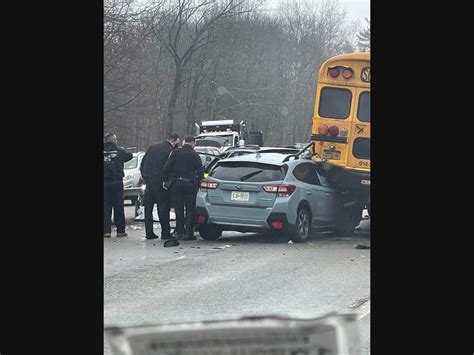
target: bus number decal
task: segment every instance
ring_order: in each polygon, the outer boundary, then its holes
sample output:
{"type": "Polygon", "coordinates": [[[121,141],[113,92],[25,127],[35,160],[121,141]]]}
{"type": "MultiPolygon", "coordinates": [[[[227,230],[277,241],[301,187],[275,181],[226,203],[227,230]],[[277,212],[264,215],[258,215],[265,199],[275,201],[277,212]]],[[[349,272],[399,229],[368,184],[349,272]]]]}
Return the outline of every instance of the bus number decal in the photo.
{"type": "Polygon", "coordinates": [[[367,167],[370,167],[370,162],[366,161],[360,161],[358,162],[359,166],[367,167]]]}
{"type": "Polygon", "coordinates": [[[370,73],[371,69],[370,67],[366,67],[362,69],[361,76],[361,80],[364,82],[370,83],[370,73]]]}

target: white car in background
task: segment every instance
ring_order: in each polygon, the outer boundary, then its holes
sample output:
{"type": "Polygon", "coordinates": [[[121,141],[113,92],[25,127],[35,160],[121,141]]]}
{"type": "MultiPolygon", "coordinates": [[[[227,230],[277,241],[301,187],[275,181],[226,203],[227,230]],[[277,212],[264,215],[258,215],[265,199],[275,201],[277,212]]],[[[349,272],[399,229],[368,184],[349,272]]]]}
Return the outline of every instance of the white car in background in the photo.
{"type": "Polygon", "coordinates": [[[123,180],[124,188],[124,199],[133,201],[132,202],[134,205],[138,197],[136,193],[129,193],[132,191],[136,191],[143,183],[140,170],[140,165],[144,156],[145,156],[145,152],[138,152],[133,154],[133,158],[129,161],[124,163],[124,176],[123,180]]]}

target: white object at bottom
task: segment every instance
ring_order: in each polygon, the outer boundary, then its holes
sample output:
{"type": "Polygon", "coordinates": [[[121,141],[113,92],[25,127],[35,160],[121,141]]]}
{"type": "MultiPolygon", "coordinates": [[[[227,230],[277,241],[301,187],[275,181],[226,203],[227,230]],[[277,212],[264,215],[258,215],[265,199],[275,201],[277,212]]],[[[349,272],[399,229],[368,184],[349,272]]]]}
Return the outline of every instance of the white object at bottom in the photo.
{"type": "MultiPolygon", "coordinates": [[[[138,209],[137,214],[137,215],[134,220],[137,221],[144,221],[145,212],[145,208],[146,207],[142,206],[138,209]]],[[[154,222],[159,222],[158,210],[155,204],[153,211],[153,218],[154,222]]],[[[176,220],[176,217],[174,211],[170,211],[170,221],[172,220],[176,220]]]]}

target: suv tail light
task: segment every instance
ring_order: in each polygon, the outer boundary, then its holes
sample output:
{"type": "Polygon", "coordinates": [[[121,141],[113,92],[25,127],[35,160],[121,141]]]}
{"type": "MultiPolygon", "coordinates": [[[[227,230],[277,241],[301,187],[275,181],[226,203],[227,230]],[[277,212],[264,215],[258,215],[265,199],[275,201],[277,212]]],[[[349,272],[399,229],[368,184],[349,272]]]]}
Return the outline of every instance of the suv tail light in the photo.
{"type": "Polygon", "coordinates": [[[282,197],[287,197],[289,196],[295,191],[296,187],[295,185],[287,184],[267,184],[262,186],[265,191],[271,193],[277,193],[277,196],[282,197]]]}
{"type": "Polygon", "coordinates": [[[199,190],[202,192],[207,192],[208,189],[215,189],[218,187],[219,183],[215,182],[213,182],[205,180],[201,180],[200,182],[200,186],[199,190]]]}

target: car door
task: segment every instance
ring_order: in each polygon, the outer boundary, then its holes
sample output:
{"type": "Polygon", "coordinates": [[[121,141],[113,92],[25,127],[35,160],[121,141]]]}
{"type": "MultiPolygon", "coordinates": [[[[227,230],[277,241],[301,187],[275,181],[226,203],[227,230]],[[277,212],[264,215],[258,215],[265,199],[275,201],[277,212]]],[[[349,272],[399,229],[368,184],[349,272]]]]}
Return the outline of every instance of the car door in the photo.
{"type": "Polygon", "coordinates": [[[330,185],[324,174],[318,169],[315,167],[316,174],[317,174],[322,187],[325,194],[326,200],[326,204],[327,220],[331,222],[335,221],[336,207],[336,201],[335,200],[337,196],[335,191],[330,185]]]}
{"type": "Polygon", "coordinates": [[[293,174],[297,180],[301,182],[299,188],[303,190],[303,194],[302,198],[309,202],[312,212],[312,223],[313,227],[327,225],[329,222],[329,215],[327,209],[328,201],[330,198],[330,188],[322,186],[315,168],[315,164],[311,162],[306,162],[300,164],[293,169],[293,174]]]}
{"type": "Polygon", "coordinates": [[[135,186],[137,187],[141,186],[142,182],[142,178],[140,168],[142,161],[145,155],[145,153],[139,153],[138,155],[138,159],[137,166],[135,174],[136,174],[135,182],[135,186]]]}

